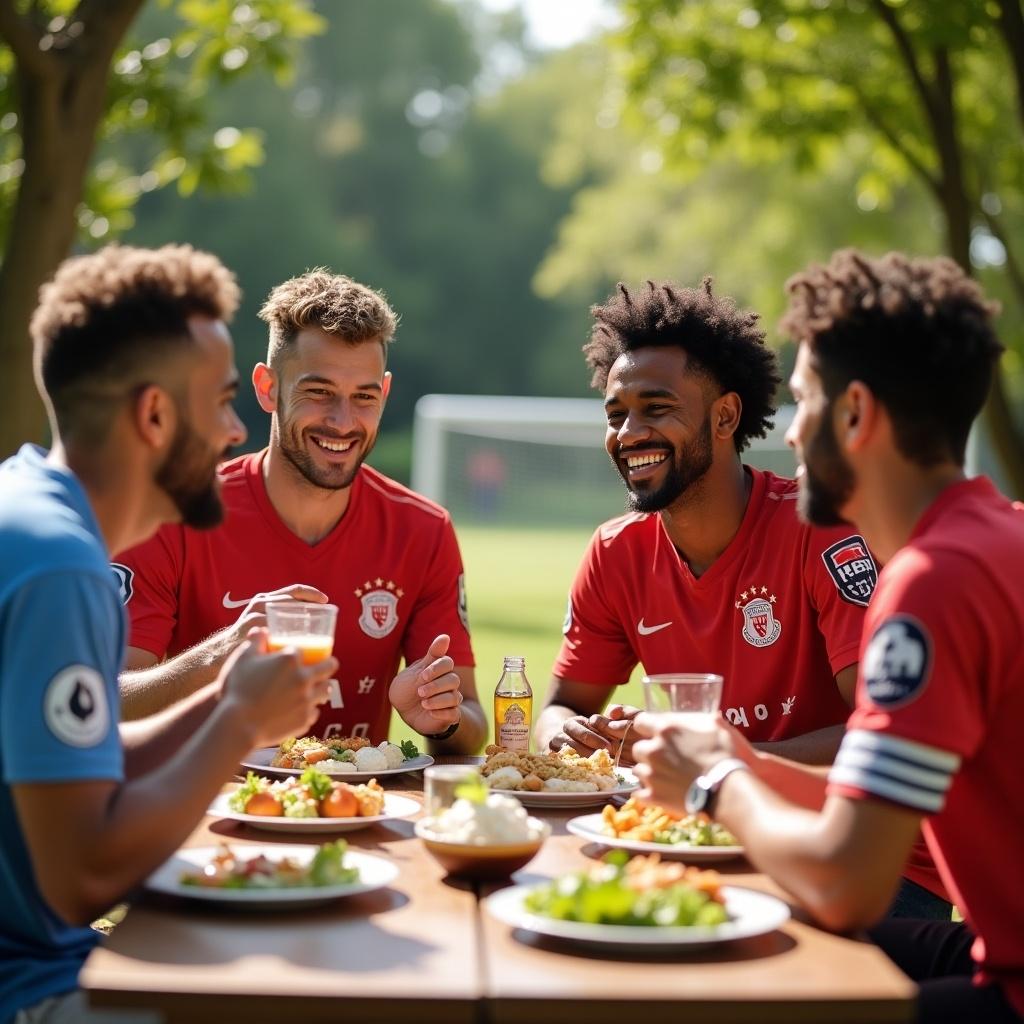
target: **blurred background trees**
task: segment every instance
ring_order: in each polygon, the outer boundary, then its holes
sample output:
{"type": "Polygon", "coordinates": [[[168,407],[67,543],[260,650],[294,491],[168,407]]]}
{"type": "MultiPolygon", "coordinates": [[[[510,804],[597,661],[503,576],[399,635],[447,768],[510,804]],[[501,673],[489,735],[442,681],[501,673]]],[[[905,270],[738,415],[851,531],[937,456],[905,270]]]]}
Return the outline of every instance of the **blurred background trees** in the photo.
{"type": "MultiPolygon", "coordinates": [[[[1024,281],[1014,246],[1024,215],[1021,0],[886,0],[621,0],[621,28],[561,51],[531,47],[520,13],[497,14],[473,0],[180,1],[145,5],[117,48],[96,151],[64,245],[95,246],[117,235],[140,245],[184,240],[218,253],[238,274],[246,296],[234,329],[242,372],[264,354],[265,333],[253,314],[272,285],[311,266],[325,265],[385,291],[403,318],[391,361],[396,380],[374,464],[407,479],[412,409],[423,393],[586,395],[588,378],[579,351],[589,329],[588,309],[621,279],[674,278],[691,284],[713,272],[718,290],[762,311],[772,340],[787,275],[839,246],[951,253],[1005,302],[1000,333],[1011,344],[991,432],[1016,494],[1024,496],[1024,466],[1012,411],[1022,405],[1020,352],[1024,351],[1024,281]]],[[[117,4],[0,2],[0,170],[0,228],[9,239],[0,279],[32,249],[13,241],[11,214],[24,177],[14,66],[21,45],[9,35],[10,19],[43,9],[50,20],[117,4]]],[[[24,324],[4,315],[0,340],[10,388],[28,391],[24,324]]],[[[35,433],[7,407],[0,417],[4,452],[35,433]]],[[[254,447],[267,437],[264,417],[246,394],[240,404],[254,447]]]]}

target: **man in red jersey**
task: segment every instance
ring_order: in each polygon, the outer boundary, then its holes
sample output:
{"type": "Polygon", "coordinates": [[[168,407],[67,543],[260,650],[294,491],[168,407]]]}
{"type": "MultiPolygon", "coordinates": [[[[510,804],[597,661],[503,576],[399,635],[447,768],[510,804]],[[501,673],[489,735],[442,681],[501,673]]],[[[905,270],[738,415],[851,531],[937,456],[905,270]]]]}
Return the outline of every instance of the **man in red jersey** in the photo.
{"type": "MultiPolygon", "coordinates": [[[[724,678],[723,714],[762,750],[814,765],[832,763],[852,702],[863,617],[878,575],[865,539],[848,527],[820,529],[801,523],[796,511],[798,483],[742,465],[741,452],[770,426],[778,378],[775,359],[753,314],[714,294],[707,278],[700,290],[653,284],[633,293],[622,287],[606,304],[594,308],[595,326],[585,351],[595,387],[604,392],[608,424],[605,447],[625,483],[631,512],[600,527],[592,540],[572,587],[563,643],[537,729],[538,745],[557,749],[567,742],[585,754],[603,746],[630,763],[629,723],[639,709],[605,704],[640,662],[648,674],[683,671],[720,673],[724,678]]],[[[909,867],[894,913],[949,918],[951,906],[923,845],[909,867]]]]}
{"type": "Polygon", "coordinates": [[[853,521],[885,564],[865,624],[855,709],[828,780],[798,765],[765,761],[724,723],[711,737],[690,732],[673,716],[638,716],[634,729],[650,739],[635,745],[644,798],[681,810],[707,810],[740,837],[752,862],[779,882],[829,928],[847,929],[871,925],[881,917],[922,820],[929,846],[966,922],[886,921],[871,935],[920,984],[918,1020],[1007,1022],[1024,1020],[1024,888],[1018,883],[1024,856],[1024,801],[1020,787],[1020,723],[1024,715],[1024,598],[1024,508],[1003,498],[986,478],[965,479],[963,464],[969,429],[987,394],[1000,346],[990,323],[995,308],[950,259],[912,260],[895,253],[874,261],[848,249],[792,279],[783,330],[801,344],[791,385],[799,408],[788,436],[806,469],[801,482],[801,511],[815,522],[853,521]]]}
{"type": "Polygon", "coordinates": [[[417,732],[446,752],[471,752],[482,746],[487,724],[476,694],[466,611],[462,562],[447,511],[363,464],[374,444],[391,379],[384,365],[397,318],[381,295],[347,278],[316,269],[274,288],[260,313],[271,332],[267,362],[256,365],[252,379],[261,407],[272,416],[269,448],[224,464],[220,473],[227,518],[222,528],[202,533],[178,526],[166,528],[147,544],[124,555],[116,565],[132,626],[122,697],[128,716],[147,714],[180,699],[204,684],[251,626],[263,623],[267,600],[331,601],[339,607],[335,651],[341,667],[313,733],[320,736],[365,736],[375,743],[387,738],[392,708],[417,732]],[[408,666],[396,675],[403,656],[408,666]]]}

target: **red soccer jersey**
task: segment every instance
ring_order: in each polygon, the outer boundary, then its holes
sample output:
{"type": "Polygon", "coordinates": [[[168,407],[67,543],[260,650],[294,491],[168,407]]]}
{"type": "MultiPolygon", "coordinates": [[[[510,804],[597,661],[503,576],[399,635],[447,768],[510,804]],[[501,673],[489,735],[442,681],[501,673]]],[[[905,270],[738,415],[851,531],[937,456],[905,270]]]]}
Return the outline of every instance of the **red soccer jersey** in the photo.
{"type": "Polygon", "coordinates": [[[1024,1013],[1024,892],[1020,871],[1024,860],[1024,798],[1021,787],[1021,723],[1024,719],[1024,506],[1010,503],[987,479],[979,478],[949,486],[923,515],[911,538],[884,569],[866,621],[855,711],[830,776],[829,792],[850,797],[891,801],[928,815],[923,829],[944,881],[978,938],[971,951],[980,968],[978,981],[999,980],[1018,1012],[1024,1013]]]}
{"type": "Polygon", "coordinates": [[[606,686],[625,682],[638,662],[647,673],[714,672],[724,676],[722,708],[726,718],[754,742],[780,740],[844,722],[850,712],[837,690],[834,675],[857,660],[864,610],[878,575],[865,541],[848,529],[822,530],[802,525],[796,511],[797,482],[750,469],[753,480],[749,503],[737,535],[704,574],[696,579],[666,534],[659,515],[631,514],[606,523],[595,533],[572,588],[563,644],[553,674],[563,679],[606,686]]]}
{"type": "Polygon", "coordinates": [[[227,515],[223,526],[205,532],[172,525],[119,559],[129,572],[127,609],[131,620],[130,644],[161,656],[179,653],[235,621],[252,596],[299,582],[322,590],[339,609],[334,652],[340,664],[336,686],[312,731],[318,735],[365,735],[376,743],[387,738],[391,709],[387,691],[403,656],[408,662],[422,657],[439,632],[452,636],[448,653],[460,667],[474,664],[467,623],[462,561],[450,519],[444,509],[364,465],[356,475],[347,512],[326,538],[314,545],[307,544],[285,527],[268,499],[262,475],[263,451],[233,460],[221,467],[222,495],[227,515]]]}

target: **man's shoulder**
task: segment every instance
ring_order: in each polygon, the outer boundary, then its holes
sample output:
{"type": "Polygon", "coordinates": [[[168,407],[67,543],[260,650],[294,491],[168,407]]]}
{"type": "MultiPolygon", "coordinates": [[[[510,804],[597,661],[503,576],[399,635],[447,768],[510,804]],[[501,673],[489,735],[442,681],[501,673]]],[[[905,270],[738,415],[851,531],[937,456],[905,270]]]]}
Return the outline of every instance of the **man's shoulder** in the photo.
{"type": "Polygon", "coordinates": [[[427,519],[441,522],[450,520],[449,514],[443,506],[418,493],[365,464],[359,470],[360,489],[363,501],[380,505],[388,509],[388,514],[418,519],[427,519]]]}
{"type": "Polygon", "coordinates": [[[237,494],[247,487],[250,477],[255,473],[259,473],[265,449],[258,451],[238,456],[223,463],[218,468],[218,476],[220,480],[223,498],[227,499],[229,495],[237,494]]]}
{"type": "Polygon", "coordinates": [[[611,519],[602,524],[596,531],[595,539],[602,547],[607,548],[618,542],[622,542],[626,540],[641,540],[651,535],[652,527],[656,529],[658,524],[658,516],[646,513],[631,512],[611,519]]]}

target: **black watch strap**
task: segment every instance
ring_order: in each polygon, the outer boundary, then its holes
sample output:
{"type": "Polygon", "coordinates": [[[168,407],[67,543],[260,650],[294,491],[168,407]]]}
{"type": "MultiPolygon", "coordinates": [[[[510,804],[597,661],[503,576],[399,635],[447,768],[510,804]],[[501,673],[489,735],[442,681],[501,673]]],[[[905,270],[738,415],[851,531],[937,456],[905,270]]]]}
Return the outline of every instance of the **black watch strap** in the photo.
{"type": "Polygon", "coordinates": [[[461,717],[460,720],[453,723],[442,732],[435,734],[422,734],[424,739],[432,741],[441,741],[450,738],[458,729],[461,723],[461,717]]]}

